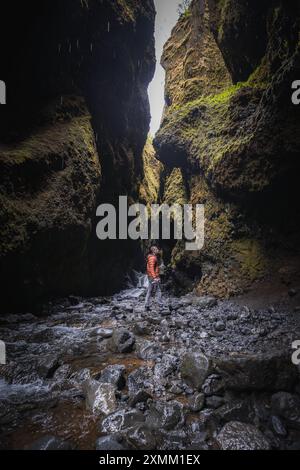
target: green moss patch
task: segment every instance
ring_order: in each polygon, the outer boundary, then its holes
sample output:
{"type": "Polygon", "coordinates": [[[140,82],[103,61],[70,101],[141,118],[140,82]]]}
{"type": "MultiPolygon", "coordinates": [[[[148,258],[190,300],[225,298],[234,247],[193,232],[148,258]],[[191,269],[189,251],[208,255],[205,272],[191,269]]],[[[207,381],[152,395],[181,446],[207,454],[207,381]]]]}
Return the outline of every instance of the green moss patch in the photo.
{"type": "Polygon", "coordinates": [[[250,282],[263,276],[266,270],[267,266],[267,259],[265,255],[264,251],[261,245],[257,240],[251,239],[243,239],[232,242],[232,249],[233,255],[240,264],[241,270],[244,275],[249,278],[250,282]]]}
{"type": "Polygon", "coordinates": [[[143,179],[140,185],[139,190],[139,196],[140,200],[148,204],[156,203],[158,201],[160,190],[160,184],[161,174],[163,170],[163,165],[157,160],[155,155],[155,151],[152,144],[152,139],[149,135],[143,151],[143,179]]]}
{"type": "Polygon", "coordinates": [[[163,200],[165,203],[170,205],[174,204],[178,204],[182,205],[187,203],[187,197],[185,184],[184,179],[181,168],[174,168],[166,180],[165,185],[163,200]]]}

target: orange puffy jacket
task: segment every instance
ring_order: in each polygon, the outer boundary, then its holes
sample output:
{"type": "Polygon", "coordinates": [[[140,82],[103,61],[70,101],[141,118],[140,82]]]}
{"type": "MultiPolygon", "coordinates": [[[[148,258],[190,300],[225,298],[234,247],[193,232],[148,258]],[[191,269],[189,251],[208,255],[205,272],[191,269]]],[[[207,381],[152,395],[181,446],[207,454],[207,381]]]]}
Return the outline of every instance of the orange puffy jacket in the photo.
{"type": "Polygon", "coordinates": [[[150,254],[149,254],[147,258],[147,274],[150,278],[155,279],[159,277],[160,273],[159,269],[158,262],[156,255],[150,254]]]}

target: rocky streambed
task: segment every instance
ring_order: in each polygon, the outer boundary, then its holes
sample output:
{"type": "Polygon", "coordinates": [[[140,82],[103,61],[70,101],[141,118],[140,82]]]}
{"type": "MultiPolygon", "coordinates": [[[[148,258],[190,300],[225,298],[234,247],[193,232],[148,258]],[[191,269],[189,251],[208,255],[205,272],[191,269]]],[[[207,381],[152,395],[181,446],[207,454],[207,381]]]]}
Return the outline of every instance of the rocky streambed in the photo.
{"type": "Polygon", "coordinates": [[[150,312],[145,312],[143,306],[145,290],[142,286],[125,290],[115,296],[86,299],[72,297],[48,306],[40,317],[27,313],[20,315],[5,315],[1,317],[0,337],[7,345],[7,365],[0,367],[0,403],[1,449],[97,449],[102,450],[125,449],[300,449],[300,400],[299,371],[291,362],[291,343],[300,337],[300,314],[285,301],[259,310],[233,301],[218,301],[214,298],[189,295],[179,298],[164,296],[164,307],[160,310],[154,305],[150,312]]]}

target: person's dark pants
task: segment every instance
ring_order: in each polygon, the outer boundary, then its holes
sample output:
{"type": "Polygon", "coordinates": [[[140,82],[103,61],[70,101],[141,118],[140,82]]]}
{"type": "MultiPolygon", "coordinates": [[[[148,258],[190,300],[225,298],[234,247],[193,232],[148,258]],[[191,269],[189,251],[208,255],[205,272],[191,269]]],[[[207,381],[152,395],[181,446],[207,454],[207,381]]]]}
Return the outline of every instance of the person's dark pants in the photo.
{"type": "Polygon", "coordinates": [[[160,281],[157,281],[149,277],[148,278],[149,283],[146,295],[145,303],[145,307],[147,308],[151,305],[150,304],[151,297],[156,297],[157,302],[161,305],[162,300],[162,296],[160,284],[160,281]]]}

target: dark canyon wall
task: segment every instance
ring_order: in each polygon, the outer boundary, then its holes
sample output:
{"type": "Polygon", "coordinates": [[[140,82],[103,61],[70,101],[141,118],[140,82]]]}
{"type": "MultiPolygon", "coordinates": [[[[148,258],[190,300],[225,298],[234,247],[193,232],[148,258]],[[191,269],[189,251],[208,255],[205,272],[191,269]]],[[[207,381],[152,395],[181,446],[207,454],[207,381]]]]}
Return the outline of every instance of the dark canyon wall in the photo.
{"type": "Polygon", "coordinates": [[[166,71],[166,106],[161,127],[154,141],[157,156],[165,166],[165,201],[182,201],[205,204],[206,215],[205,248],[199,253],[187,253],[179,241],[174,247],[171,260],[173,267],[186,276],[188,285],[195,286],[198,293],[211,293],[221,296],[227,296],[239,292],[260,278],[277,274],[287,281],[299,273],[299,191],[298,179],[300,164],[299,108],[291,103],[291,83],[300,77],[299,20],[299,2],[226,0],[194,0],[189,10],[182,15],[164,49],[162,64],[166,71]]]}
{"type": "Polygon", "coordinates": [[[155,62],[153,37],[155,12],[152,1],[116,0],[35,1],[5,7],[0,18],[8,28],[0,30],[1,58],[1,79],[7,83],[7,105],[0,107],[0,279],[2,290],[1,304],[4,309],[29,307],[50,296],[108,293],[120,287],[127,272],[138,256],[138,244],[125,241],[98,242],[95,235],[97,205],[102,202],[116,202],[119,195],[127,194],[131,200],[204,203],[206,212],[205,248],[200,252],[187,253],[180,242],[170,242],[167,247],[171,263],[185,287],[225,297],[239,292],[257,280],[276,275],[288,283],[299,274],[299,201],[298,186],[299,164],[299,108],[291,103],[291,82],[300,78],[299,41],[299,9],[297,1],[194,0],[189,10],[181,17],[165,47],[162,62],[166,72],[165,111],[161,127],[154,141],[156,153],[164,168],[155,160],[152,143],[148,140],[142,156],[150,121],[147,87],[153,75],[155,62]]]}
{"type": "Polygon", "coordinates": [[[132,260],[130,246],[101,243],[95,237],[95,214],[97,203],[114,201],[119,195],[127,194],[133,199],[137,197],[142,170],[142,151],[148,131],[150,118],[147,88],[154,72],[155,61],[153,36],[155,11],[152,0],[140,2],[133,0],[45,0],[19,3],[17,7],[13,2],[1,12],[1,21],[7,28],[1,28],[1,80],[5,80],[7,88],[7,105],[0,107],[0,253],[1,306],[6,309],[30,307],[43,298],[53,295],[102,293],[121,285],[125,272],[124,265],[132,260]]]}

